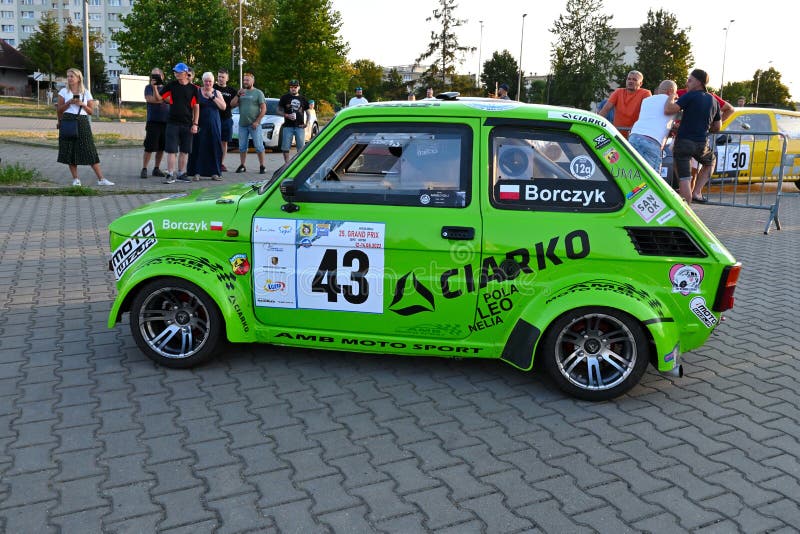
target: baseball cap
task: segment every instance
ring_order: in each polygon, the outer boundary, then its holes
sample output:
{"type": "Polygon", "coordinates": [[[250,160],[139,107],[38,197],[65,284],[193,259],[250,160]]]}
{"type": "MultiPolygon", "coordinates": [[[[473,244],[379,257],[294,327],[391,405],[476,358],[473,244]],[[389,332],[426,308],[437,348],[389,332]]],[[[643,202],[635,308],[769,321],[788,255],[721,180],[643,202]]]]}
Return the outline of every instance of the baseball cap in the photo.
{"type": "Polygon", "coordinates": [[[294,79],[293,79],[289,81],[289,86],[299,86],[300,84],[298,80],[294,79]]]}
{"type": "Polygon", "coordinates": [[[690,75],[702,83],[704,87],[708,84],[709,80],[709,76],[707,72],[701,69],[694,69],[690,75]]]}
{"type": "Polygon", "coordinates": [[[502,90],[508,91],[509,90],[509,86],[506,84],[504,83],[499,85],[499,89],[504,89],[502,90]]]}
{"type": "Polygon", "coordinates": [[[355,91],[363,91],[362,87],[357,87],[356,86],[355,91]]]}
{"type": "Polygon", "coordinates": [[[176,64],[174,68],[173,67],[173,72],[189,72],[190,68],[185,63],[181,62],[177,64],[176,64]]]}

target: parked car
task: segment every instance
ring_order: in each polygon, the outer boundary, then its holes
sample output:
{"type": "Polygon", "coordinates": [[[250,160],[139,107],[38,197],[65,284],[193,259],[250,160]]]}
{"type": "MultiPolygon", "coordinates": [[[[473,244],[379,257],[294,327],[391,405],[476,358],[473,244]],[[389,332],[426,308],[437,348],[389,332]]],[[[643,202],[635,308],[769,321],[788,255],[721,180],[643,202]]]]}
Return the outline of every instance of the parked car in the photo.
{"type": "Polygon", "coordinates": [[[793,182],[800,189],[800,119],[800,112],[777,109],[744,107],[737,109],[722,126],[719,134],[715,136],[717,160],[714,174],[715,178],[736,178],[740,181],[760,181],[762,177],[769,181],[776,181],[782,166],[784,182],[793,182]],[[782,155],[783,140],[777,133],[786,135],[786,153],[782,155]],[[757,135],[771,132],[775,133],[772,135],[757,135]],[[736,134],[727,132],[745,132],[736,134]]]}
{"type": "MultiPolygon", "coordinates": [[[[267,107],[265,115],[261,118],[262,135],[266,149],[279,150],[281,131],[285,120],[282,114],[278,110],[278,105],[279,99],[275,98],[266,98],[266,103],[267,107]]],[[[316,111],[312,109],[308,111],[308,119],[305,130],[306,134],[306,141],[313,139],[319,132],[319,125],[317,119],[316,111]]],[[[229,145],[229,150],[238,150],[239,142],[238,138],[239,126],[239,107],[232,109],[233,127],[233,139],[229,145]]],[[[252,147],[252,141],[250,140],[247,146],[252,147]]]]}
{"type": "Polygon", "coordinates": [[[344,109],[297,158],[263,182],[222,185],[178,195],[135,209],[110,224],[111,268],[119,282],[107,325],[112,329],[128,312],[132,336],[145,355],[163,366],[187,369],[220,354],[222,342],[263,342],[277,345],[404,355],[499,359],[519,369],[530,370],[539,359],[560,389],[592,402],[619,396],[636,385],[650,363],[660,372],[681,376],[681,355],[702,345],[719,324],[721,313],[731,307],[741,265],[663,180],[644,164],[613,126],[597,115],[579,110],[484,99],[461,99],[449,93],[449,101],[381,102],[344,109]]]}

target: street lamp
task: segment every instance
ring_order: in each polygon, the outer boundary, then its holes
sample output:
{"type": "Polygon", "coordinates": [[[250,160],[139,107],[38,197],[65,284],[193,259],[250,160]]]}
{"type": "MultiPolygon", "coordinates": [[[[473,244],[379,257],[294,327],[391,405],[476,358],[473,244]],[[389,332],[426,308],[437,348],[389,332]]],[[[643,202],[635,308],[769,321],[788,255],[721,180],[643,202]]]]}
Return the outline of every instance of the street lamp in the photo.
{"type": "Polygon", "coordinates": [[[483,26],[483,20],[479,21],[480,25],[480,31],[479,48],[477,78],[477,86],[480,87],[481,63],[482,42],[483,26]]]}
{"type": "Polygon", "coordinates": [[[727,43],[728,33],[730,26],[736,21],[733,19],[731,19],[727,27],[723,28],[725,30],[725,34],[723,52],[723,60],[722,67],[721,84],[719,94],[720,98],[722,98],[724,87],[724,76],[726,60],[727,43]]]}
{"type": "Polygon", "coordinates": [[[517,101],[520,101],[521,91],[522,69],[522,57],[524,34],[524,23],[527,13],[522,14],[521,40],[520,41],[519,68],[518,80],[517,95],[517,101]]]}
{"type": "Polygon", "coordinates": [[[244,60],[243,59],[243,55],[242,40],[243,42],[242,33],[242,10],[243,0],[239,0],[239,64],[239,88],[242,88],[242,84],[243,74],[242,72],[244,60]]]}
{"type": "Polygon", "coordinates": [[[231,71],[235,70],[234,69],[234,60],[236,47],[235,43],[236,33],[237,31],[241,31],[241,26],[235,28],[232,33],[231,54],[231,71]]]}

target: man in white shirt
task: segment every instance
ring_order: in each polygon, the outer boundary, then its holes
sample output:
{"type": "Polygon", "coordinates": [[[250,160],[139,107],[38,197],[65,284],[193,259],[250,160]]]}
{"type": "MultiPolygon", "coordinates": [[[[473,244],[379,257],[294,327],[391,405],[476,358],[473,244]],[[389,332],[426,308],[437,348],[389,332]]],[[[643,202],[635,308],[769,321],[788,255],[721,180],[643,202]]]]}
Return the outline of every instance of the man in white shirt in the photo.
{"type": "Polygon", "coordinates": [[[656,90],[656,94],[642,100],[639,116],[630,131],[628,141],[656,172],[660,174],[662,159],[662,151],[676,115],[665,114],[664,105],[677,91],[677,83],[671,80],[663,80],[656,90]]]}
{"type": "Polygon", "coordinates": [[[363,97],[363,91],[361,87],[355,87],[355,96],[351,98],[347,106],[350,107],[369,103],[367,99],[363,97]]]}

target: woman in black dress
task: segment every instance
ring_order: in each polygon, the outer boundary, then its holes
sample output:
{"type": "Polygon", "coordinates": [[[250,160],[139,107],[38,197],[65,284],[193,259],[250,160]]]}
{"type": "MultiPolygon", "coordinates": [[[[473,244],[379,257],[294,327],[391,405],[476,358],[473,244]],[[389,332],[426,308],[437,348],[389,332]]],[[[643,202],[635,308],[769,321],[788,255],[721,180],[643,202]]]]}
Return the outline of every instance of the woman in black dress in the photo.
{"type": "Polygon", "coordinates": [[[57,112],[59,120],[59,129],[64,121],[77,121],[77,137],[69,137],[59,136],[59,149],[57,161],[68,165],[73,179],[72,186],[81,186],[77,169],[77,165],[90,165],[97,176],[98,185],[110,186],[115,184],[104,178],[100,165],[99,158],[94,142],[89,119],[94,110],[95,103],[90,92],[84,87],[82,71],[71,67],[67,72],[67,85],[58,92],[57,112]]]}

